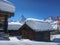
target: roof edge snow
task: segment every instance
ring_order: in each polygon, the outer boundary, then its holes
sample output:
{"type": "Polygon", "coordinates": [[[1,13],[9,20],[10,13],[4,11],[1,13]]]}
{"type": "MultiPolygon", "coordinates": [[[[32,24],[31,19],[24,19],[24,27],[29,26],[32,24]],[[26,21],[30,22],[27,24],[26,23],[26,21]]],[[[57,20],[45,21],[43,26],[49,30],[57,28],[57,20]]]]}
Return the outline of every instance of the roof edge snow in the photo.
{"type": "Polygon", "coordinates": [[[32,29],[36,31],[52,31],[53,29],[53,28],[49,22],[45,22],[45,21],[32,18],[28,18],[25,23],[32,29]]]}
{"type": "Polygon", "coordinates": [[[10,1],[0,0],[0,11],[4,11],[12,13],[16,12],[15,11],[15,7],[12,3],[8,2],[10,1]]]}

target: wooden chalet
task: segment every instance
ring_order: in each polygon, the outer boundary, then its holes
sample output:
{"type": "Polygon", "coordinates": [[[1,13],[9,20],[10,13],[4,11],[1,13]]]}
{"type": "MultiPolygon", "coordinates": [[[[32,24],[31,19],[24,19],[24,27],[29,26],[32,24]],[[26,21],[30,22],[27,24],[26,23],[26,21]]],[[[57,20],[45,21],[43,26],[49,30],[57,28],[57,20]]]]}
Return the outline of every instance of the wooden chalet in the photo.
{"type": "Polygon", "coordinates": [[[32,19],[27,19],[27,21],[23,24],[19,30],[20,34],[21,34],[23,39],[27,39],[39,41],[50,41],[50,33],[52,30],[52,28],[50,24],[49,23],[38,20],[32,19]]]}
{"type": "Polygon", "coordinates": [[[15,7],[8,2],[7,2],[4,0],[0,0],[0,32],[8,33],[8,28],[7,30],[8,26],[8,18],[12,17],[13,16],[14,16],[15,7]]]}
{"type": "Polygon", "coordinates": [[[19,22],[9,22],[8,25],[8,31],[11,36],[16,36],[20,35],[19,30],[18,29],[23,25],[19,22]]]}

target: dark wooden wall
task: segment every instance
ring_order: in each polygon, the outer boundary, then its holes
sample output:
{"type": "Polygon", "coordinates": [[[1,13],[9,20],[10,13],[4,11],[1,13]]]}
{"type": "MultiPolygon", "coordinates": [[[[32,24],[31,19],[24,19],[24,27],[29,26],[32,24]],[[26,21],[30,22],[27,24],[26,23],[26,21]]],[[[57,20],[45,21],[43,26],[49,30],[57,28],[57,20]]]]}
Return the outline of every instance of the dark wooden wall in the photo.
{"type": "Polygon", "coordinates": [[[20,34],[18,30],[8,30],[9,35],[12,36],[20,36],[20,34]]]}
{"type": "MultiPolygon", "coordinates": [[[[11,36],[20,36],[21,35],[18,30],[8,30],[8,34],[11,36]]],[[[0,32],[4,32],[4,30],[0,30],[0,32]]]]}
{"type": "Polygon", "coordinates": [[[25,23],[19,30],[19,32],[22,36],[22,38],[27,39],[39,41],[50,41],[50,31],[43,31],[37,32],[33,30],[25,23]]]}
{"type": "Polygon", "coordinates": [[[22,38],[29,39],[33,39],[34,35],[34,32],[30,30],[22,30],[22,38]]]}
{"type": "Polygon", "coordinates": [[[35,32],[35,36],[34,39],[38,41],[50,41],[50,32],[35,32]]]}
{"type": "Polygon", "coordinates": [[[50,32],[47,31],[43,32],[36,32],[27,28],[27,29],[22,30],[22,37],[25,39],[27,39],[39,41],[50,41],[50,32]]]}
{"type": "MultiPolygon", "coordinates": [[[[1,23],[3,23],[3,31],[2,32],[6,33],[7,35],[8,33],[8,28],[7,30],[8,26],[8,18],[14,15],[14,13],[7,12],[3,11],[0,10],[0,17],[5,17],[0,20],[4,19],[3,20],[5,21],[1,23]]],[[[0,32],[1,32],[1,31],[0,31],[0,32]]]]}

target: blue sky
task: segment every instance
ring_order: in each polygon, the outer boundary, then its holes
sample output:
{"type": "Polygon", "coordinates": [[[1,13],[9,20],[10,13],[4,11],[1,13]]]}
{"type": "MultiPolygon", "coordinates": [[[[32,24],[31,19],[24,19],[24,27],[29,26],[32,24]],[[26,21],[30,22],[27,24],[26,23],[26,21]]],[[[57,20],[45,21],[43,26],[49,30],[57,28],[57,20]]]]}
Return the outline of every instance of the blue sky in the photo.
{"type": "Polygon", "coordinates": [[[60,0],[7,0],[13,3],[15,5],[16,9],[14,17],[10,18],[13,20],[15,20],[19,19],[20,16],[23,15],[27,18],[31,18],[42,19],[47,18],[49,16],[59,16],[60,14],[60,0]]]}

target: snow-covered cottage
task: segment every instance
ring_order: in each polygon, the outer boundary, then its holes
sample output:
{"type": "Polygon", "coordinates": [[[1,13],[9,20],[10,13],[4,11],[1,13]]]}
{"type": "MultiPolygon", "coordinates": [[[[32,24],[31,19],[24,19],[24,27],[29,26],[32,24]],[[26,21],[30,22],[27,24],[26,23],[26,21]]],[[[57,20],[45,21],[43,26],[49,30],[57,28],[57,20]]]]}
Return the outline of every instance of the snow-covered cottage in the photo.
{"type": "Polygon", "coordinates": [[[8,18],[11,18],[9,17],[14,16],[15,8],[16,7],[12,5],[9,1],[1,0],[0,1],[0,31],[2,31],[6,33],[8,33],[7,26],[8,28],[8,18]]]}
{"type": "Polygon", "coordinates": [[[50,23],[42,21],[43,20],[32,19],[34,18],[28,18],[24,24],[23,24],[19,30],[20,34],[21,32],[22,38],[27,39],[39,41],[50,41],[50,32],[54,30],[53,29],[51,25],[50,24],[50,23]]]}
{"type": "Polygon", "coordinates": [[[18,29],[23,25],[19,22],[8,22],[8,31],[10,35],[16,35],[14,36],[19,35],[19,30],[18,29]]]}

